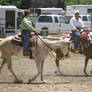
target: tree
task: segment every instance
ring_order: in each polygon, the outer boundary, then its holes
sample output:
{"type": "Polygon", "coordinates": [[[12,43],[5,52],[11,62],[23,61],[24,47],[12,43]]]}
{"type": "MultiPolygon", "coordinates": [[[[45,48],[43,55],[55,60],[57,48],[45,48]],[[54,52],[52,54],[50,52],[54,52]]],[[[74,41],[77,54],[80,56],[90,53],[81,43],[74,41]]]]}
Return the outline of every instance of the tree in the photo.
{"type": "Polygon", "coordinates": [[[32,0],[22,0],[21,3],[20,8],[22,9],[26,9],[31,8],[32,2],[32,0]]]}
{"type": "Polygon", "coordinates": [[[0,0],[0,5],[14,5],[18,7],[20,7],[21,1],[22,0],[0,0]]]}
{"type": "Polygon", "coordinates": [[[61,8],[65,9],[65,1],[63,0],[57,0],[57,5],[56,6],[57,8],[61,8]]]}
{"type": "Polygon", "coordinates": [[[65,0],[65,4],[68,5],[72,5],[83,4],[88,5],[92,5],[92,0],[65,0]]]}
{"type": "Polygon", "coordinates": [[[78,4],[80,4],[80,0],[78,0],[78,4]]]}

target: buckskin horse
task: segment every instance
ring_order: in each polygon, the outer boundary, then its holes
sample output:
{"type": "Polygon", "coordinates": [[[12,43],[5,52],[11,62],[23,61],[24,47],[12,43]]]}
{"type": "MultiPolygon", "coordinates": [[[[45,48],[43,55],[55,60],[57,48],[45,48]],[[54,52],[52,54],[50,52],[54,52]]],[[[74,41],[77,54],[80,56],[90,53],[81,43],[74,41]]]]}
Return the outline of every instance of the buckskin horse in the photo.
{"type": "MultiPolygon", "coordinates": [[[[29,80],[29,83],[36,79],[38,76],[39,75],[41,74],[41,80],[42,82],[46,82],[44,79],[43,70],[44,62],[49,52],[49,48],[53,50],[55,53],[56,51],[57,56],[58,56],[57,48],[58,50],[60,49],[59,53],[60,51],[61,53],[61,46],[63,49],[65,45],[66,46],[68,47],[69,43],[70,43],[69,41],[65,41],[59,40],[51,41],[47,39],[42,39],[44,38],[40,37],[48,46],[48,47],[39,39],[38,38],[37,43],[35,47],[31,47],[31,49],[33,53],[34,58],[36,65],[38,71],[36,75],[35,74],[33,78],[29,80]]],[[[12,41],[14,37],[15,36],[9,36],[11,37],[4,38],[4,39],[0,41],[0,51],[2,54],[2,61],[0,69],[1,72],[1,70],[6,63],[7,63],[8,68],[14,77],[16,81],[17,82],[21,82],[21,80],[17,77],[12,68],[12,58],[10,58],[14,55],[18,56],[22,55],[22,52],[23,46],[18,45],[12,42],[12,41]]],[[[67,47],[66,51],[69,49],[67,47]]],[[[30,54],[29,55],[30,57],[30,54]]]]}

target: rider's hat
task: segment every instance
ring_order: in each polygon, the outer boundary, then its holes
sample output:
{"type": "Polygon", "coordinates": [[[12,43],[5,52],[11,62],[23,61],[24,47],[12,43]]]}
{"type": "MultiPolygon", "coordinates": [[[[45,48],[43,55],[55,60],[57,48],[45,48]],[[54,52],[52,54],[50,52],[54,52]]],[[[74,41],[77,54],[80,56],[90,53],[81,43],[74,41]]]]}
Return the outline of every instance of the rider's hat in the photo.
{"type": "Polygon", "coordinates": [[[74,14],[79,14],[79,10],[76,10],[74,14]]]}

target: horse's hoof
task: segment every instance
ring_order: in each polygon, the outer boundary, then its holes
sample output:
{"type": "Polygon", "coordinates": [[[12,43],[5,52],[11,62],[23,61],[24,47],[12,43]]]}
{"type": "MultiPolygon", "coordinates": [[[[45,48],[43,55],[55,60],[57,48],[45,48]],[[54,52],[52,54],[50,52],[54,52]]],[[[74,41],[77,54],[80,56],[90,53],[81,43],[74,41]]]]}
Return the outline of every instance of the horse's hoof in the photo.
{"type": "Polygon", "coordinates": [[[48,82],[45,80],[43,80],[42,83],[44,83],[44,84],[48,82]]]}
{"type": "Polygon", "coordinates": [[[15,81],[13,82],[15,83],[23,83],[23,80],[17,80],[15,81]]]}
{"type": "Polygon", "coordinates": [[[60,75],[58,76],[63,75],[65,74],[60,71],[55,71],[55,74],[60,75]]]}
{"type": "Polygon", "coordinates": [[[92,71],[89,72],[92,74],[92,71]]]}
{"type": "Polygon", "coordinates": [[[54,71],[55,75],[57,72],[58,71],[54,71]]]}
{"type": "Polygon", "coordinates": [[[86,74],[85,72],[85,76],[88,76],[87,72],[86,74]]]}
{"type": "Polygon", "coordinates": [[[65,74],[63,73],[58,73],[57,76],[63,76],[65,74]]]}
{"type": "Polygon", "coordinates": [[[29,78],[28,84],[31,84],[32,82],[31,78],[30,80],[29,78]]]}
{"type": "Polygon", "coordinates": [[[63,76],[65,74],[61,72],[58,74],[63,76]]]}

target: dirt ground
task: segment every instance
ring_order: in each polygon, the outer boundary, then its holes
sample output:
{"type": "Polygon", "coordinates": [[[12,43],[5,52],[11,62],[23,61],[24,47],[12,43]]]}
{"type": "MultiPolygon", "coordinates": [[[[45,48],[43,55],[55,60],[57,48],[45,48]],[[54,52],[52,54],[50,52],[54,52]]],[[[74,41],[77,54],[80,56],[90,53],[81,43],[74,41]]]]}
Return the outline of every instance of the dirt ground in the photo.
{"type": "Polygon", "coordinates": [[[92,62],[90,59],[89,61],[88,68],[87,66],[87,71],[89,75],[88,77],[85,76],[83,72],[84,63],[84,59],[85,59],[83,55],[72,55],[70,58],[66,59],[60,61],[60,69],[61,67],[63,74],[64,72],[64,76],[58,76],[55,74],[56,66],[54,60],[55,62],[55,58],[53,58],[49,56],[48,57],[45,62],[44,68],[44,72],[45,80],[47,80],[47,82],[46,84],[42,84],[39,77],[31,84],[26,84],[27,81],[28,83],[28,79],[32,78],[33,75],[36,74],[37,70],[35,64],[35,62],[33,60],[25,59],[18,57],[13,56],[13,67],[14,71],[20,79],[24,81],[24,84],[15,84],[13,83],[14,79],[10,72],[7,69],[7,65],[2,69],[2,73],[0,75],[0,92],[72,92],[92,92],[92,77],[90,73],[90,72],[92,68],[92,62]]]}

